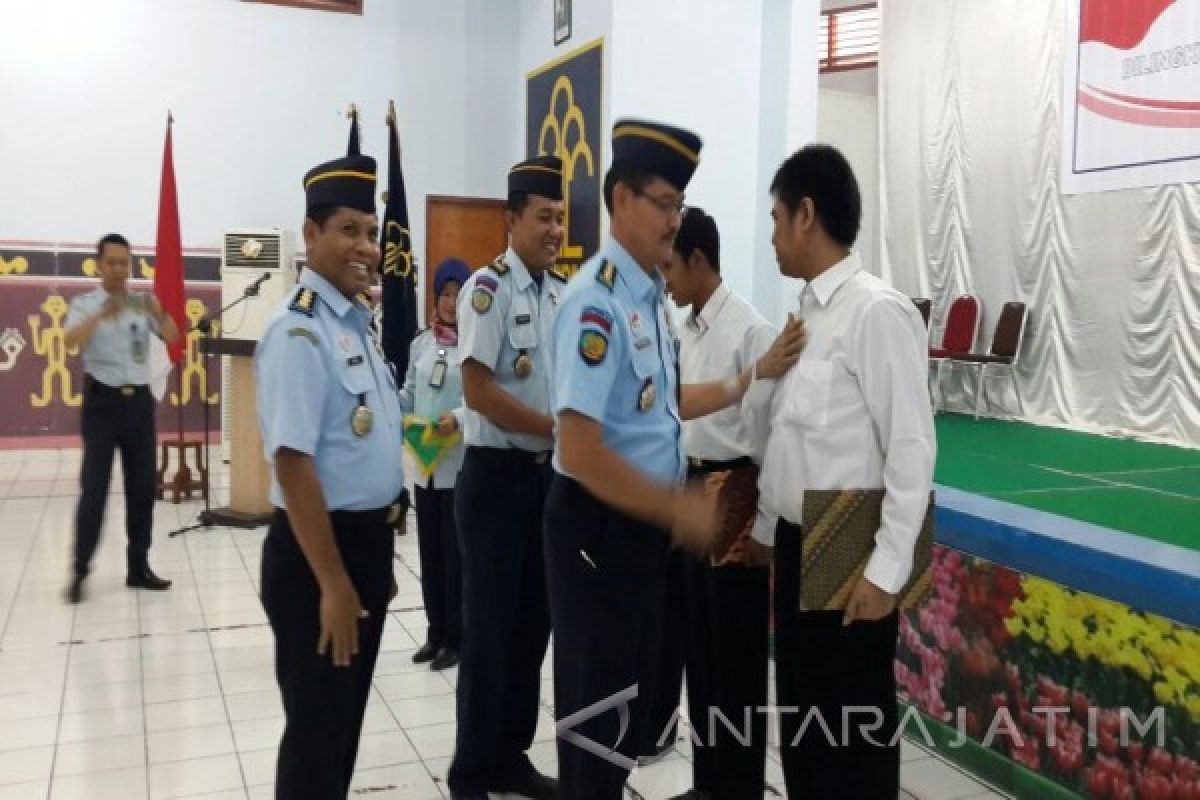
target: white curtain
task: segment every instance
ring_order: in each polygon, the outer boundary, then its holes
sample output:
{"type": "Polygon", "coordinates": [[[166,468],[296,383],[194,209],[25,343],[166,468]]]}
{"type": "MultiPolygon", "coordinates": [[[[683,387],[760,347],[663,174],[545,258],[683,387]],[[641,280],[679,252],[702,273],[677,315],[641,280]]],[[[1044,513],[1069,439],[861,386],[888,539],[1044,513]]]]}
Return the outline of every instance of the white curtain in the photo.
{"type": "MultiPolygon", "coordinates": [[[[985,309],[975,349],[987,348],[1001,306],[1010,299],[1027,302],[1031,315],[1017,375],[1026,418],[1039,423],[1118,433],[1200,447],[1200,183],[1063,197],[1059,172],[1066,3],[1079,0],[884,0],[880,60],[880,171],[881,271],[900,291],[932,298],[935,339],[952,297],[967,291],[979,297],[985,309]]],[[[964,407],[973,399],[963,372],[956,371],[943,383],[949,407],[964,407]]],[[[1007,380],[994,379],[989,394],[998,408],[1016,414],[1017,405],[1007,380]]]]}

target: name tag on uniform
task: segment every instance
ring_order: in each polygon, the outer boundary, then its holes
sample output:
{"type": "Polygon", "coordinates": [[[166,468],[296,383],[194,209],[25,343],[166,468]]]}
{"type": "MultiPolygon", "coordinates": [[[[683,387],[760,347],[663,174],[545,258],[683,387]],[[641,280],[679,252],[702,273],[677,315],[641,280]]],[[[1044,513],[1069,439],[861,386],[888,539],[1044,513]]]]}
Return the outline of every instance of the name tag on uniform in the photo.
{"type": "Polygon", "coordinates": [[[527,314],[522,314],[515,317],[515,324],[519,325],[523,325],[531,323],[531,315],[527,314]]]}
{"type": "Polygon", "coordinates": [[[636,349],[640,350],[644,349],[648,347],[653,343],[651,339],[647,337],[642,337],[635,340],[634,345],[636,349]]]}
{"type": "Polygon", "coordinates": [[[356,366],[362,364],[364,360],[362,354],[348,357],[346,362],[348,366],[356,366]]]}
{"type": "Polygon", "coordinates": [[[438,359],[434,364],[430,374],[429,385],[431,388],[440,389],[444,386],[448,365],[445,356],[445,350],[440,350],[438,359]]]}

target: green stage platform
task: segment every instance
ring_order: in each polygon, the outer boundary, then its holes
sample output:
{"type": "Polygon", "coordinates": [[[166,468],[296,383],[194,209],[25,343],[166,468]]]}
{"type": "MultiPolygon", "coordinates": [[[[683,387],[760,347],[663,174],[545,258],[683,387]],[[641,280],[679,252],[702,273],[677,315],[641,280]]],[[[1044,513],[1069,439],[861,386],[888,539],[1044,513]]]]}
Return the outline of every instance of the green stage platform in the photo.
{"type": "Polygon", "coordinates": [[[1200,451],[993,419],[975,420],[968,416],[943,413],[936,417],[939,453],[934,480],[942,485],[1200,551],[1200,451]]]}

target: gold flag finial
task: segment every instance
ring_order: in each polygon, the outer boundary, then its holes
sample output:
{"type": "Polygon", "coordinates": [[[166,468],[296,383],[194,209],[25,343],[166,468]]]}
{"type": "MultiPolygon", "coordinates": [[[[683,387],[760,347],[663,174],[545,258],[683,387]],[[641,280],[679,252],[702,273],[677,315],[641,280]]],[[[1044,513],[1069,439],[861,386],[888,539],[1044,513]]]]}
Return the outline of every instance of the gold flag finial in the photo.
{"type": "Polygon", "coordinates": [[[349,118],[353,119],[358,116],[358,111],[356,103],[351,103],[346,113],[349,118]]]}
{"type": "Polygon", "coordinates": [[[394,127],[396,123],[396,112],[394,100],[389,100],[386,120],[388,124],[394,127]]]}

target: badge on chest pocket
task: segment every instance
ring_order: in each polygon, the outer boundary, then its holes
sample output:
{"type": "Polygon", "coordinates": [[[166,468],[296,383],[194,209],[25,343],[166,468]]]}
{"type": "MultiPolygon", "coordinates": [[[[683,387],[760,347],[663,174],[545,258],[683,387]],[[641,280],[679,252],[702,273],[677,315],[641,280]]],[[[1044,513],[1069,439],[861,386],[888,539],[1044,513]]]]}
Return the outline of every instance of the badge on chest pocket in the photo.
{"type": "Polygon", "coordinates": [[[431,388],[440,389],[444,387],[448,367],[445,349],[438,349],[438,357],[434,364],[430,374],[429,385],[431,388]]]}

